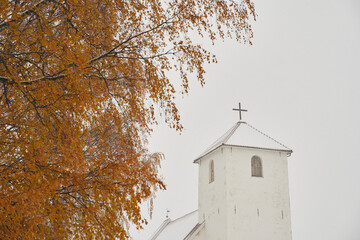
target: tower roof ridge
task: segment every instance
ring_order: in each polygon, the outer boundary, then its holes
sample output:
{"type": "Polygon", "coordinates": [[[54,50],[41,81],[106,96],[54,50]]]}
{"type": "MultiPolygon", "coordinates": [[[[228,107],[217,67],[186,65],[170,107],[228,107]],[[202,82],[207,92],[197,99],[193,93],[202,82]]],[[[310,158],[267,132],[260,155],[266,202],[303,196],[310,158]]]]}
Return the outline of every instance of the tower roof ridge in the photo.
{"type": "Polygon", "coordinates": [[[195,161],[200,158],[204,156],[213,150],[222,145],[233,135],[236,130],[240,125],[240,124],[244,122],[239,121],[227,131],[220,137],[209,146],[195,161]]]}
{"type": "Polygon", "coordinates": [[[273,138],[259,130],[251,125],[247,123],[244,124],[246,124],[250,127],[254,129],[256,131],[270,139],[275,142],[282,146],[290,151],[292,151],[292,150],[283,144],[273,138]]]}

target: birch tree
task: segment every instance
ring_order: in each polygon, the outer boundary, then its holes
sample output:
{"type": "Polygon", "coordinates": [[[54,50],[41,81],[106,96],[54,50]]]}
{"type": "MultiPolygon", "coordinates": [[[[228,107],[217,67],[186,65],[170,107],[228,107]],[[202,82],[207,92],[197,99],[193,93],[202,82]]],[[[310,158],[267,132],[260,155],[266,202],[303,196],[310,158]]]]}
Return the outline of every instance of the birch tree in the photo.
{"type": "Polygon", "coordinates": [[[142,0],[0,0],[0,235],[2,239],[129,239],[127,227],[131,223],[140,228],[147,223],[140,211],[140,204],[153,196],[156,190],[166,188],[158,172],[163,154],[148,152],[146,141],[158,119],[156,108],[163,113],[163,120],[172,128],[181,131],[180,117],[174,101],[177,92],[187,93],[189,89],[189,80],[193,78],[204,84],[205,64],[216,62],[215,56],[193,41],[194,33],[214,41],[231,37],[242,43],[251,43],[252,33],[249,18],[255,18],[254,5],[250,0],[142,0]],[[177,71],[180,83],[169,77],[169,71],[177,71]],[[182,89],[176,89],[174,85],[180,85],[182,89]]]}

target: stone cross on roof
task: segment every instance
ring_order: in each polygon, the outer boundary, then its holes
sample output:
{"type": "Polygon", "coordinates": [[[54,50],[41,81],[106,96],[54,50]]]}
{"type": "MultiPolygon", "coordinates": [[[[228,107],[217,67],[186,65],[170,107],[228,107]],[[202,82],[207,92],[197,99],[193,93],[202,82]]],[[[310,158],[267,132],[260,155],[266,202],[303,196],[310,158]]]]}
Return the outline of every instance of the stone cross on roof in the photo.
{"type": "Polygon", "coordinates": [[[239,101],[239,108],[237,109],[233,108],[234,111],[239,111],[239,116],[241,122],[242,119],[241,113],[242,111],[247,112],[247,110],[243,109],[241,109],[241,104],[239,101]]]}

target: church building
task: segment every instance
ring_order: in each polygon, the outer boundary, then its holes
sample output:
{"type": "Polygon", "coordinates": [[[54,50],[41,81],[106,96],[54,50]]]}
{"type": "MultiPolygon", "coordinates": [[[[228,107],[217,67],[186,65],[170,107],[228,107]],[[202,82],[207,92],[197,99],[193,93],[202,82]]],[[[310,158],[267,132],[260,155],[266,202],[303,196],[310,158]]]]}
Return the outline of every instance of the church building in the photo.
{"type": "Polygon", "coordinates": [[[239,109],[233,109],[239,111],[240,121],[235,123],[230,129],[198,157],[193,161],[199,166],[198,200],[198,210],[174,220],[167,218],[150,239],[155,240],[292,240],[291,228],[290,207],[287,158],[291,155],[292,150],[259,130],[248,123],[241,120],[241,107],[239,103],[239,109]]]}

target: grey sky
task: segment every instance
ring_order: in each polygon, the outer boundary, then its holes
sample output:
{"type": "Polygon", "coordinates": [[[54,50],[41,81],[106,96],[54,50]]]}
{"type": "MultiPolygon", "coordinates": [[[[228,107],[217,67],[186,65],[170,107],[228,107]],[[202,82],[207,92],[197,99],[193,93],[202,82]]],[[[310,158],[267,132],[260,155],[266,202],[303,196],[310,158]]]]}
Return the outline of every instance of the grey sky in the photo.
{"type": "MultiPolygon", "coordinates": [[[[231,110],[241,101],[242,107],[249,110],[242,115],[244,120],[292,149],[294,153],[289,159],[289,173],[293,240],[360,240],[360,232],[360,62],[360,1],[354,0],[335,1],[331,0],[320,0],[316,1],[254,0],[258,18],[254,25],[254,35],[253,46],[241,45],[232,40],[218,43],[215,47],[209,46],[218,57],[219,63],[207,67],[206,86],[202,89],[197,82],[193,82],[189,96],[181,97],[177,100],[185,129],[181,135],[163,125],[156,129],[150,143],[152,150],[164,152],[167,158],[163,163],[162,171],[168,190],[157,194],[153,218],[144,231],[136,233],[137,239],[146,239],[165,219],[166,209],[170,209],[170,218],[175,219],[197,208],[197,165],[192,163],[195,158],[238,120],[238,113],[231,110]]],[[[204,40],[203,44],[209,44],[204,40]]]]}

